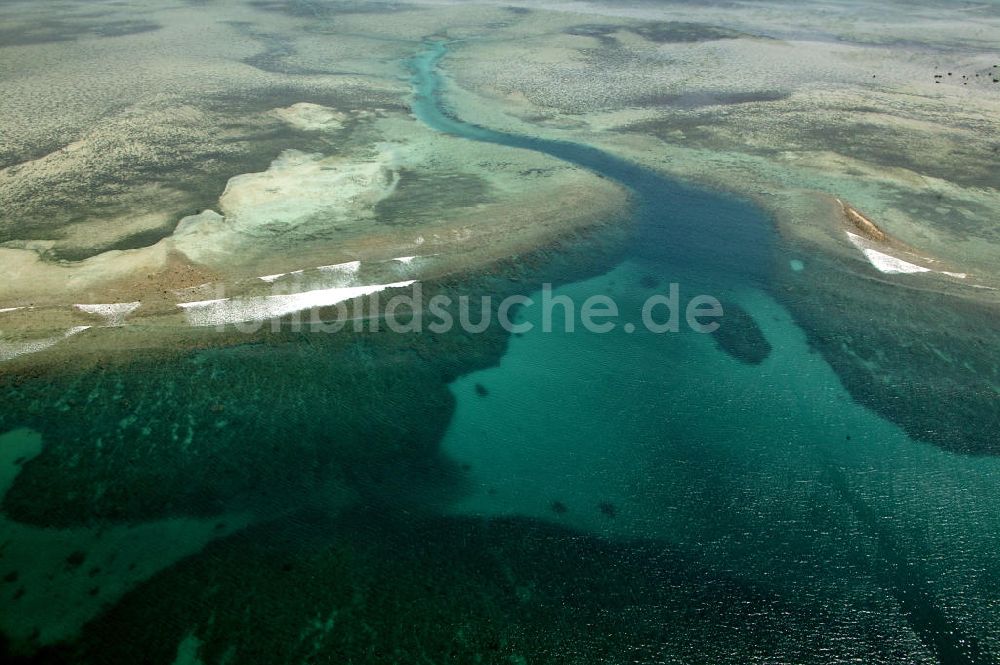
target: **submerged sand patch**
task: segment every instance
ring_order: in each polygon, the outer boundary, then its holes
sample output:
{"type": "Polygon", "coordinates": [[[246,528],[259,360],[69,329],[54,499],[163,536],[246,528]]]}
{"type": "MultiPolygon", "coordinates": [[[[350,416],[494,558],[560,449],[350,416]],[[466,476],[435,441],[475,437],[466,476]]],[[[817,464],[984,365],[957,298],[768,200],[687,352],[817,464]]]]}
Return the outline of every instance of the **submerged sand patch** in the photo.
{"type": "MultiPolygon", "coordinates": [[[[442,66],[451,79],[446,93],[450,103],[489,126],[525,134],[590,142],[669,173],[754,197],[775,209],[788,204],[783,198],[793,189],[847,198],[870,213],[901,241],[995,283],[999,242],[993,218],[1000,201],[994,170],[1000,130],[1000,86],[993,84],[995,59],[983,51],[982,36],[1000,37],[1000,17],[980,6],[963,13],[917,11],[903,3],[884,3],[877,8],[834,3],[825,9],[782,3],[774,7],[683,6],[683,20],[728,30],[728,37],[670,43],[640,36],[660,23],[679,20],[678,7],[551,2],[505,26],[501,37],[455,44],[442,66]]],[[[787,227],[789,233],[808,233],[814,222],[787,227]]]]}
{"type": "Polygon", "coordinates": [[[252,253],[271,252],[314,238],[330,238],[331,232],[363,224],[377,202],[391,194],[395,179],[393,168],[396,158],[393,147],[379,147],[373,159],[361,162],[294,151],[283,152],[265,172],[238,176],[231,179],[219,200],[222,215],[209,211],[181,220],[173,237],[173,246],[195,262],[215,267],[223,267],[234,262],[233,255],[240,255],[243,262],[252,253]],[[278,247],[261,244],[268,241],[278,243],[278,247]]]}
{"type": "MultiPolygon", "coordinates": [[[[174,518],[137,524],[54,529],[23,525],[0,515],[0,539],[4,544],[0,559],[0,576],[3,580],[4,610],[0,612],[0,627],[8,638],[17,643],[34,647],[72,638],[83,625],[132,588],[173,563],[200,550],[210,541],[233,533],[249,523],[248,515],[227,514],[215,519],[174,518]]],[[[22,467],[42,451],[42,436],[27,428],[0,434],[0,497],[8,491],[22,467]]]]}
{"type": "MultiPolygon", "coordinates": [[[[7,342],[55,339],[74,326],[93,325],[96,330],[71,342],[99,345],[118,336],[106,324],[186,326],[177,294],[205,284],[203,299],[259,297],[263,277],[356,261],[370,265],[397,257],[434,256],[434,261],[396,262],[406,274],[375,274],[342,286],[361,287],[443,275],[525,252],[621,214],[628,203],[618,186],[544,156],[498,146],[474,145],[424,129],[409,116],[405,101],[410,89],[403,59],[418,50],[421,40],[445,30],[457,37],[490,35],[516,15],[501,7],[398,8],[389,13],[329,6],[318,16],[266,9],[255,5],[225,3],[191,6],[106,7],[99,22],[125,25],[139,17],[159,29],[94,38],[88,31],[98,18],[79,7],[67,7],[59,22],[63,33],[80,26],[79,39],[0,45],[8,67],[0,75],[5,91],[0,107],[6,142],[0,152],[0,260],[7,278],[0,282],[0,309],[34,307],[30,315],[4,320],[2,338],[7,342]],[[139,309],[113,317],[85,312],[73,305],[138,303],[139,309]]],[[[18,22],[44,22],[51,11],[33,8],[29,16],[12,4],[0,12],[18,22]]]]}
{"type": "MultiPolygon", "coordinates": [[[[101,315],[104,327],[126,325],[214,325],[260,315],[278,316],[317,304],[307,293],[350,288],[349,298],[419,279],[460,271],[528,251],[559,237],[618,216],[628,204],[623,189],[582,170],[533,152],[470,142],[430,131],[408,118],[384,114],[365,119],[363,141],[346,151],[309,152],[289,148],[276,156],[265,170],[232,176],[211,209],[182,218],[170,235],[146,247],[103,252],[79,261],[53,261],[46,253],[52,245],[0,249],[12,277],[0,286],[0,303],[8,307],[34,306],[34,316],[8,320],[3,339],[20,330],[58,330],[70,307],[85,315],[79,326],[101,315]],[[455,179],[475,181],[488,194],[471,200],[434,193],[455,179]],[[305,271],[327,272],[330,278],[303,285],[287,281],[305,271]],[[395,269],[380,268],[362,280],[356,275],[361,265],[375,266],[394,260],[395,269]],[[215,301],[214,305],[192,306],[196,301],[215,301]],[[279,291],[260,292],[264,283],[279,291]],[[418,254],[435,260],[413,261],[418,254]],[[510,216],[511,205],[517,205],[518,215],[510,216]],[[404,173],[410,185],[400,188],[404,173]]],[[[326,126],[344,114],[314,103],[278,109],[296,122],[326,126]]],[[[47,349],[62,338],[47,334],[44,345],[17,346],[23,351],[47,349]]],[[[106,331],[87,338],[87,344],[100,345],[106,331]]]]}
{"type": "Polygon", "coordinates": [[[288,107],[276,109],[274,113],[280,118],[291,126],[304,131],[335,131],[343,128],[347,115],[324,106],[306,102],[299,102],[288,107]]]}

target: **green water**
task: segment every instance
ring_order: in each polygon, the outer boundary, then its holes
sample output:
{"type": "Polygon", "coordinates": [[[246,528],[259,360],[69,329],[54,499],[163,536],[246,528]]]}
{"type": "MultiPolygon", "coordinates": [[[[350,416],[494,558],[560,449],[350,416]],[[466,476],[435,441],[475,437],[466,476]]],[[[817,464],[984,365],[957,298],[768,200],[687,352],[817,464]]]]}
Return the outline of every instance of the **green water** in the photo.
{"type": "MultiPolygon", "coordinates": [[[[432,71],[446,50],[438,44],[414,65],[421,91],[414,113],[434,128],[472,138],[544,151],[621,181],[639,195],[638,236],[629,260],[603,276],[557,290],[580,303],[595,293],[609,293],[626,311],[637,312],[650,294],[649,276],[679,282],[693,293],[713,293],[739,303],[759,325],[774,351],[761,365],[741,364],[700,333],[651,334],[633,317],[636,333],[530,333],[514,339],[498,367],[465,376],[451,385],[459,404],[443,443],[444,451],[469,467],[473,491],[451,509],[460,514],[528,516],[617,540],[653,538],[696,552],[718,570],[733,571],[794,597],[810,598],[817,616],[828,616],[830,635],[814,636],[819,641],[852,640],[873,629],[908,654],[948,662],[991,662],[1000,640],[1000,590],[995,589],[1000,513],[995,507],[1000,466],[995,458],[958,457],[912,440],[897,427],[855,403],[788,313],[761,288],[774,245],[766,221],[751,206],[684,188],[583,147],[503,135],[463,124],[440,109],[440,83],[432,71]]],[[[525,315],[540,327],[540,311],[528,309],[525,315]]],[[[790,271],[803,262],[785,259],[790,271]]]]}
{"type": "MultiPolygon", "coordinates": [[[[129,364],[6,382],[0,386],[0,480],[7,489],[0,529],[0,618],[8,634],[0,649],[38,663],[299,663],[989,663],[1000,653],[1000,459],[956,455],[917,441],[854,401],[769,289],[773,269],[806,276],[815,264],[808,256],[784,256],[764,214],[743,202],[673,182],[588,146],[509,135],[464,123],[443,107],[440,67],[447,45],[435,42],[413,59],[414,114],[435,129],[467,138],[545,152],[625,184],[635,193],[634,234],[624,260],[567,271],[554,257],[530,283],[552,277],[577,304],[596,294],[611,295],[622,313],[614,332],[563,332],[558,309],[553,332],[462,334],[332,336],[288,333],[165,359],[137,357],[129,364]],[[642,302],[678,282],[682,298],[711,293],[729,306],[735,343],[688,330],[654,335],[639,324],[642,302]]],[[[507,294],[529,268],[515,264],[447,291],[507,294]]],[[[526,307],[521,321],[541,324],[541,309],[526,307]]]]}

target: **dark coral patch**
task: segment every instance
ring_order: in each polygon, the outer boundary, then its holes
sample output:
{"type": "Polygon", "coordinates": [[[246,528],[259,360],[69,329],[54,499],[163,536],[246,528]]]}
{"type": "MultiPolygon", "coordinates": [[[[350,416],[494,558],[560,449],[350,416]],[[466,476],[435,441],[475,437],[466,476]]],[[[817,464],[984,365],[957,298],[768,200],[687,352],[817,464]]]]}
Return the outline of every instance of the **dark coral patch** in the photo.
{"type": "Polygon", "coordinates": [[[721,350],[744,364],[757,365],[761,363],[770,355],[772,348],[759,326],[750,314],[735,302],[728,302],[723,305],[723,315],[719,320],[719,327],[713,334],[714,339],[721,350]]]}

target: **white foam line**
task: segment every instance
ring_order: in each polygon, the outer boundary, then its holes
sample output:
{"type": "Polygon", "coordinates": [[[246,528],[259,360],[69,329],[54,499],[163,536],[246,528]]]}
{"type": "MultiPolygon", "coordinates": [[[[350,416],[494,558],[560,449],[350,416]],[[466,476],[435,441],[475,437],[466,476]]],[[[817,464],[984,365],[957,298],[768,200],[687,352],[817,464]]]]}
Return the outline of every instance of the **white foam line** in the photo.
{"type": "Polygon", "coordinates": [[[187,322],[193,326],[213,326],[274,318],[316,307],[328,306],[388,289],[405,287],[413,284],[415,280],[394,283],[349,287],[340,287],[307,291],[295,294],[262,296],[236,299],[220,299],[177,304],[185,312],[187,322]]]}
{"type": "Polygon", "coordinates": [[[124,325],[124,320],[126,316],[140,307],[141,303],[140,301],[124,303],[94,304],[75,304],[74,307],[86,313],[97,315],[105,318],[105,326],[110,327],[118,327],[124,325]]]}
{"type": "Polygon", "coordinates": [[[0,339],[0,361],[10,360],[19,356],[39,352],[52,347],[63,340],[90,328],[92,326],[76,326],[68,330],[60,336],[21,342],[5,342],[0,339]]]}
{"type": "Polygon", "coordinates": [[[392,260],[405,264],[410,264],[414,259],[419,258],[416,256],[407,256],[403,257],[397,257],[392,260]]]}
{"type": "Polygon", "coordinates": [[[862,250],[866,248],[867,246],[865,239],[858,235],[848,231],[845,232],[849,239],[855,247],[862,250]]]}
{"type": "Polygon", "coordinates": [[[0,313],[4,313],[21,310],[25,308],[23,307],[11,307],[9,308],[0,308],[0,313]]]}
{"type": "Polygon", "coordinates": [[[871,264],[881,272],[889,274],[906,274],[932,272],[930,269],[911,263],[902,260],[898,258],[878,251],[870,248],[865,248],[862,251],[871,264]]]}
{"type": "Polygon", "coordinates": [[[177,304],[178,307],[183,309],[194,308],[199,308],[226,302],[227,302],[231,299],[226,298],[218,299],[199,301],[180,303],[177,304]]]}
{"type": "Polygon", "coordinates": [[[304,270],[301,269],[299,270],[271,275],[261,276],[257,279],[270,283],[272,283],[283,277],[290,275],[300,275],[304,273],[304,270]]]}
{"type": "Polygon", "coordinates": [[[861,251],[871,264],[882,273],[891,274],[911,274],[933,272],[959,279],[966,279],[968,274],[945,271],[936,271],[901,259],[873,249],[868,241],[859,235],[849,232],[845,232],[851,243],[861,251]]]}
{"type": "Polygon", "coordinates": [[[49,348],[59,342],[61,338],[49,338],[16,343],[0,341],[0,361],[7,361],[22,355],[36,353],[49,348]]]}
{"type": "Polygon", "coordinates": [[[359,270],[361,263],[360,261],[353,261],[339,264],[319,266],[315,269],[325,272],[340,272],[355,273],[359,270]]]}

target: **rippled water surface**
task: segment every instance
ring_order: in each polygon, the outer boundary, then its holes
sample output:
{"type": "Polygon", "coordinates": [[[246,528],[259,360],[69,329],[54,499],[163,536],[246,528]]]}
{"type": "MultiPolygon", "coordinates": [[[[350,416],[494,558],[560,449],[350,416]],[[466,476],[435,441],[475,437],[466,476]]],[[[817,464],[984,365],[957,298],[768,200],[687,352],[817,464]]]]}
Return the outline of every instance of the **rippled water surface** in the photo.
{"type": "Polygon", "coordinates": [[[611,296],[634,331],[542,333],[538,308],[521,309],[521,321],[538,324],[524,334],[318,341],[292,336],[261,344],[195,352],[182,358],[102,369],[49,382],[5,386],[0,473],[8,516],[0,524],[0,573],[13,650],[49,643],[34,656],[43,662],[300,663],[901,662],[989,663],[1000,657],[1000,464],[995,457],[960,456],[911,439],[896,426],[856,403],[770,290],[772,270],[812,270],[808,256],[784,256],[766,215],[745,202],[681,185],[590,147],[504,134],[463,122],[441,107],[439,65],[448,47],[438,41],[412,60],[415,116],[433,128],[467,138],[545,152],[625,184],[634,194],[635,233],[623,260],[582,280],[561,281],[554,291],[578,303],[597,293],[611,296]],[[733,326],[723,337],[689,331],[654,335],[639,324],[642,303],[673,283],[683,299],[710,293],[723,301],[733,326]],[[76,641],[62,642],[61,617],[95,614],[76,641]]]}
{"type": "MultiPolygon", "coordinates": [[[[752,206],[709,193],[688,189],[585,148],[554,142],[514,138],[510,144],[541,150],[620,180],[638,194],[638,236],[629,259],[607,274],[557,290],[580,303],[594,293],[610,293],[625,311],[638,312],[644,299],[676,280],[690,293],[714,293],[745,310],[761,328],[773,351],[761,365],[742,363],[706,336],[690,332],[667,336],[645,333],[635,316],[635,335],[619,330],[609,334],[530,334],[514,339],[499,366],[463,377],[453,385],[459,405],[443,447],[470,467],[475,490],[455,507],[457,513],[479,515],[527,515],[618,540],[651,537],[696,553],[713,567],[807,603],[804,612],[820,622],[813,657],[822,662],[825,647],[837,651],[857,639],[858,654],[880,651],[947,662],[990,662],[1000,635],[1000,614],[991,585],[998,570],[995,554],[1000,512],[993,507],[998,466],[995,459],[959,457],[911,440],[900,429],[855,403],[783,308],[769,296],[765,277],[771,263],[805,270],[799,258],[778,256],[767,220],[752,206]],[[889,644],[868,643],[872,634],[882,634],[889,644]]],[[[483,140],[507,142],[507,137],[464,125],[428,105],[416,109],[419,117],[437,128],[483,140]]],[[[429,52],[415,67],[427,101],[438,95],[431,69],[439,52],[429,52]]]]}

